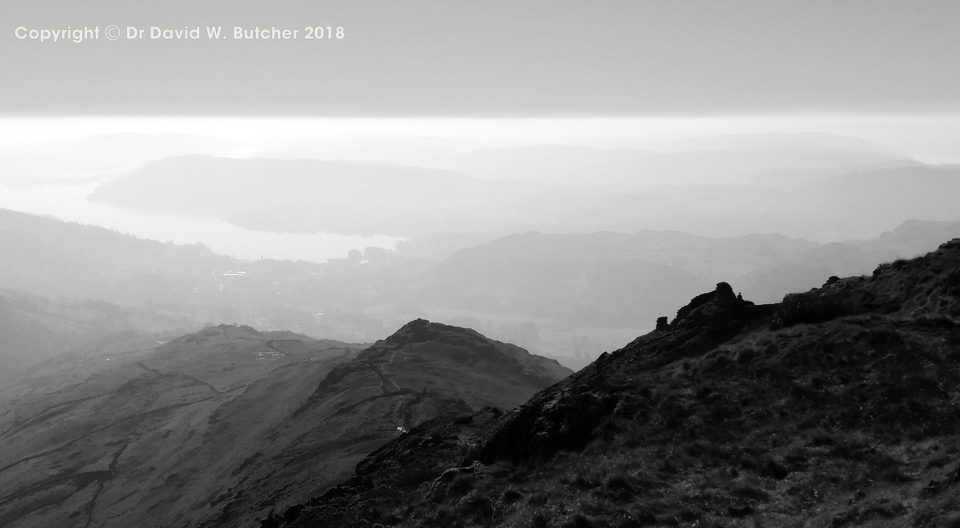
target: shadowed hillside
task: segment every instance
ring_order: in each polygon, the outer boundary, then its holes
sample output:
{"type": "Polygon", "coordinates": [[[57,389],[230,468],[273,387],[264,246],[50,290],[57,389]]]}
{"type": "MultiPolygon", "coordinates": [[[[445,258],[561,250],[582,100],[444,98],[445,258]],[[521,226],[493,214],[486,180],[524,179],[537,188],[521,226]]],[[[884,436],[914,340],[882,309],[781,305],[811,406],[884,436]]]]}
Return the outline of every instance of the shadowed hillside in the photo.
{"type": "Polygon", "coordinates": [[[315,340],[287,332],[260,333],[248,327],[218,326],[159,345],[157,341],[97,347],[97,353],[49,363],[24,379],[3,388],[0,427],[0,526],[124,526],[183,522],[202,513],[221,483],[231,482],[236,471],[263,443],[263,436],[299,404],[319,377],[351,356],[359,347],[331,341],[315,340]]]}
{"type": "Polygon", "coordinates": [[[511,413],[489,411],[429,422],[379,449],[358,465],[351,481],[267,521],[261,526],[562,526],[566,527],[693,526],[955,526],[960,520],[960,329],[960,242],[959,238],[922,257],[882,265],[869,276],[829,279],[821,288],[786,296],[780,304],[758,305],[739,299],[727,283],[694,298],[668,323],[541,392],[511,413]]]}
{"type": "Polygon", "coordinates": [[[390,337],[361,352],[355,359],[336,368],[324,377],[307,401],[272,433],[272,439],[284,438],[282,449],[267,451],[251,463],[234,489],[228,490],[219,517],[204,526],[245,526],[264,509],[283,509],[309,497],[311,492],[323,490],[344,479],[358,461],[385,442],[431,419],[463,415],[487,407],[511,408],[523,402],[538,390],[568,375],[570,371],[555,361],[532,355],[517,346],[490,340],[471,330],[416,319],[390,337]]]}
{"type": "Polygon", "coordinates": [[[389,338],[362,351],[358,345],[310,338],[290,332],[260,332],[246,326],[221,325],[163,343],[152,341],[102,343],[97,352],[49,363],[0,393],[0,525],[21,527],[232,526],[257,525],[251,513],[294,505],[344,479],[360,459],[387,441],[427,420],[473,412],[492,405],[510,409],[571,372],[554,361],[531,355],[518,347],[489,340],[470,330],[416,320],[389,338]]]}

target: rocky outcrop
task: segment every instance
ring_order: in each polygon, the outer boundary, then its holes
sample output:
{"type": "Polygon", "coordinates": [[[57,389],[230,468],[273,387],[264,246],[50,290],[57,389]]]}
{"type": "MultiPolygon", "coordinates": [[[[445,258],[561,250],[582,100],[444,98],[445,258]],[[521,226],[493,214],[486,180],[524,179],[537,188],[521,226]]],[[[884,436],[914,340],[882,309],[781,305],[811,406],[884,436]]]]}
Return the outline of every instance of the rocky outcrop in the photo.
{"type": "Polygon", "coordinates": [[[501,416],[484,415],[424,424],[408,437],[387,445],[358,467],[353,481],[303,506],[285,525],[416,526],[631,526],[691,525],[950,526],[960,521],[960,505],[954,497],[959,476],[954,455],[960,451],[960,278],[960,239],[922,258],[881,266],[872,276],[830,280],[822,288],[786,297],[781,304],[756,306],[739,298],[727,283],[692,299],[670,323],[597,360],[591,366],[542,391],[520,407],[501,416]],[[400,484],[396,475],[412,476],[400,484]]]}
{"type": "Polygon", "coordinates": [[[928,315],[932,316],[960,316],[960,257],[957,250],[960,243],[960,238],[942,245],[938,251],[910,261],[900,260],[879,266],[870,277],[854,277],[843,279],[832,277],[820,288],[807,292],[787,295],[779,305],[772,324],[776,327],[825,322],[840,317],[867,313],[886,314],[900,313],[910,316],[928,315]]]}
{"type": "Polygon", "coordinates": [[[668,321],[668,317],[662,316],[657,318],[656,323],[655,330],[660,331],[668,330],[669,326],[668,321]]]}
{"type": "Polygon", "coordinates": [[[611,370],[620,362],[634,363],[636,368],[647,370],[687,357],[698,355],[742,331],[750,321],[761,318],[772,310],[768,307],[756,307],[754,303],[737,298],[729,284],[720,282],[714,291],[698,295],[678,311],[675,319],[661,332],[656,331],[635,341],[614,355],[603,356],[579,374],[551,390],[540,393],[508,416],[503,426],[485,443],[480,456],[487,463],[502,459],[548,458],[560,450],[582,449],[593,437],[595,430],[621,401],[622,392],[630,387],[611,384],[611,370]]]}
{"type": "MultiPolygon", "coordinates": [[[[311,396],[272,434],[290,440],[280,449],[266,454],[246,467],[236,488],[225,494],[220,515],[205,526],[244,526],[270,513],[261,504],[283,512],[309,497],[309,492],[321,492],[347,477],[356,465],[361,484],[365,476],[390,466],[398,469],[389,480],[393,486],[431,473],[403,453],[413,452],[413,445],[426,449],[438,442],[462,447],[462,440],[434,435],[410,445],[423,423],[469,415],[487,408],[511,408],[572,372],[552,360],[528,353],[522,348],[489,339],[473,330],[418,319],[406,324],[392,335],[363,350],[351,361],[338,365],[318,382],[311,396]],[[375,451],[393,438],[401,440],[385,451],[375,451]]],[[[433,468],[437,462],[424,459],[425,467],[433,468]]]]}

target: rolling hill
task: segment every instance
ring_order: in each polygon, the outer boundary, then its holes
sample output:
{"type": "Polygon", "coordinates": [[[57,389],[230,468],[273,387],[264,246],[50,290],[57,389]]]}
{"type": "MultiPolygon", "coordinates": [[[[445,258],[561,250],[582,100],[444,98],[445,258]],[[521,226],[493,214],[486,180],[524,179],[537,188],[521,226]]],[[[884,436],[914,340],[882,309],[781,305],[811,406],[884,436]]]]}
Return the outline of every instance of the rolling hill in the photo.
{"type": "Polygon", "coordinates": [[[477,212],[473,204],[482,202],[495,211],[517,193],[525,193],[529,185],[481,180],[451,171],[384,164],[302,159],[236,159],[205,156],[183,156],[149,163],[137,170],[101,185],[90,196],[91,200],[129,208],[226,219],[242,227],[279,232],[310,232],[323,231],[344,234],[408,236],[431,230],[437,221],[447,218],[452,221],[478,223],[461,211],[477,212]]]}
{"type": "Polygon", "coordinates": [[[511,407],[571,372],[554,361],[534,356],[517,347],[492,341],[472,331],[418,320],[369,348],[282,332],[261,332],[245,326],[216,326],[163,343],[107,348],[69,361],[53,362],[0,393],[4,413],[0,414],[0,525],[30,527],[256,525],[251,513],[296,503],[342,479],[362,457],[386,441],[432,418],[458,415],[490,406],[511,407]]]}
{"type": "MultiPolygon", "coordinates": [[[[729,280],[746,296],[759,302],[775,302],[788,292],[817,286],[825,276],[867,273],[881,262],[914,256],[935,248],[939,240],[960,236],[959,222],[911,220],[876,237],[826,244],[768,234],[715,238],[674,231],[515,234],[476,244],[463,237],[466,247],[434,261],[371,247],[354,257],[321,263],[264,260],[245,261],[215,254],[203,247],[158,243],[99,228],[9,211],[0,211],[0,238],[6,245],[0,260],[0,287],[12,288],[10,297],[29,296],[48,307],[41,310],[77,320],[96,320],[102,328],[143,332],[197,329],[205,324],[240,323],[267,330],[282,329],[347,341],[373,341],[414,318],[422,317],[474,328],[491,337],[521,345],[533,352],[561,359],[567,367],[578,368],[652,325],[656,317],[718,281],[729,280]],[[90,314],[79,308],[90,299],[90,314]]],[[[12,351],[13,340],[6,343],[7,354],[50,356],[44,349],[12,351]]],[[[47,338],[25,336],[38,344],[47,338]]]]}
{"type": "Polygon", "coordinates": [[[97,347],[95,354],[52,362],[22,381],[5,386],[2,396],[5,411],[0,429],[4,448],[0,454],[0,524],[7,526],[84,526],[158,523],[201,513],[188,510],[209,488],[210,482],[223,482],[257,447],[262,436],[298,403],[298,395],[308,394],[316,379],[353,354],[359,347],[342,343],[316,340],[289,333],[259,333],[247,327],[219,326],[158,345],[156,340],[133,347],[97,347]]]}
{"type": "Polygon", "coordinates": [[[262,158],[238,159],[198,155],[167,158],[121,174],[96,188],[89,199],[125,208],[220,218],[247,229],[274,232],[319,232],[407,237],[438,237],[453,232],[473,236],[495,237],[526,231],[581,233],[600,231],[677,230],[715,237],[736,237],[760,231],[825,242],[867,237],[912,218],[957,221],[953,206],[960,198],[956,166],[928,166],[867,142],[823,134],[772,134],[723,137],[664,147],[662,152],[634,149],[605,150],[557,145],[537,145],[507,149],[485,149],[411,166],[369,162],[262,158]]]}
{"type": "Polygon", "coordinates": [[[210,270],[237,269],[239,260],[215,254],[201,245],[177,245],[138,238],[100,227],[64,222],[57,219],[0,209],[0,244],[5,248],[0,257],[0,287],[17,289],[44,296],[90,298],[118,302],[142,301],[144,294],[151,295],[157,301],[176,297],[177,293],[185,294],[196,286],[210,287],[210,270]]]}
{"type": "Polygon", "coordinates": [[[726,238],[713,238],[672,231],[645,231],[630,233],[550,234],[535,232],[513,235],[458,251],[434,267],[423,282],[422,298],[446,307],[554,318],[572,325],[603,324],[612,326],[650,325],[657,315],[717,282],[728,278],[745,296],[763,302],[776,302],[787,292],[815,286],[826,276],[866,273],[883,261],[913,256],[934,249],[940,240],[960,236],[960,222],[930,222],[910,221],[873,239],[825,244],[775,235],[754,235],[726,238]]]}

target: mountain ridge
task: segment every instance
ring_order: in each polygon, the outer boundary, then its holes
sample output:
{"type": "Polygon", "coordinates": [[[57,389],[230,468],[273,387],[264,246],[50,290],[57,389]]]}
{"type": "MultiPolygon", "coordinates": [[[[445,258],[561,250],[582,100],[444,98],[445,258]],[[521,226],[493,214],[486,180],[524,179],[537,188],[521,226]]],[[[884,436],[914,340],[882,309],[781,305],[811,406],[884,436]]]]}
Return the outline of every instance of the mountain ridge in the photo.
{"type": "Polygon", "coordinates": [[[343,478],[356,463],[387,440],[408,431],[423,422],[439,417],[457,416],[487,407],[513,407],[541,388],[571,373],[555,361],[533,355],[516,346],[491,340],[472,330],[418,319],[407,324],[387,338],[367,347],[350,360],[334,367],[315,385],[311,393],[268,437],[292,439],[273,451],[261,450],[262,455],[248,464],[234,488],[218,498],[218,514],[203,521],[202,526],[234,525],[249,526],[265,502],[271,508],[296,504],[308,489],[325,489],[343,478]],[[543,367],[532,369],[540,376],[530,376],[530,365],[543,367]],[[300,469],[305,466],[312,468],[307,473],[300,469]]]}
{"type": "Polygon", "coordinates": [[[371,347],[316,339],[286,331],[260,331],[245,325],[216,325],[169,340],[136,342],[132,350],[122,343],[58,366],[54,362],[0,394],[0,435],[0,524],[7,526],[251,526],[258,522],[249,515],[274,507],[286,507],[340,481],[357,461],[386,441],[432,418],[465,415],[493,405],[509,408],[571,372],[555,361],[532,355],[519,347],[487,339],[475,331],[417,319],[371,347]]]}
{"type": "Polygon", "coordinates": [[[953,490],[960,479],[960,238],[922,257],[880,265],[869,277],[829,278],[822,287],[784,297],[783,302],[760,306],[738,298],[725,282],[679,309],[676,318],[536,395],[523,405],[503,415],[489,410],[456,419],[431,421],[379,449],[357,467],[352,479],[331,491],[263,522],[264,527],[328,524],[358,526],[740,526],[813,524],[835,526],[953,526],[960,521],[960,505],[953,490]]]}

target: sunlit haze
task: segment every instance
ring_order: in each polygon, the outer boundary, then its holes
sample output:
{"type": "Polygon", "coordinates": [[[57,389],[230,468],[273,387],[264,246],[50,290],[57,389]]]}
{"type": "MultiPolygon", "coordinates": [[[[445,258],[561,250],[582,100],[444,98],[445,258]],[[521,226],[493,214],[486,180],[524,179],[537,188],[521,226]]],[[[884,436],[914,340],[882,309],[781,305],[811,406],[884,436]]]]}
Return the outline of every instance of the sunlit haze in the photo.
{"type": "MultiPolygon", "coordinates": [[[[23,156],[24,148],[38,148],[38,165],[64,149],[74,157],[72,141],[109,142],[119,135],[148,136],[152,149],[168,155],[205,154],[234,158],[270,157],[327,159],[443,167],[449,156],[461,155],[475,150],[540,145],[580,146],[601,149],[643,149],[659,153],[703,149],[703,140],[713,137],[766,134],[797,134],[824,133],[864,140],[908,158],[927,163],[958,163],[960,154],[960,118],[952,116],[785,116],[678,117],[670,118],[439,119],[364,118],[85,117],[0,118],[0,151],[23,156]]],[[[138,152],[135,148],[115,159],[89,160],[68,170],[47,169],[3,186],[0,207],[41,214],[106,227],[147,238],[185,243],[201,242],[217,251],[248,259],[264,257],[322,260],[368,246],[392,247],[398,237],[354,237],[330,234],[284,234],[249,231],[216,219],[201,219],[125,210],[84,200],[98,183],[117,177],[159,156],[154,152],[138,152]]],[[[18,159],[21,166],[30,159],[18,159]]]]}

